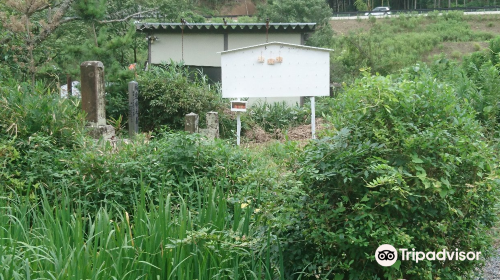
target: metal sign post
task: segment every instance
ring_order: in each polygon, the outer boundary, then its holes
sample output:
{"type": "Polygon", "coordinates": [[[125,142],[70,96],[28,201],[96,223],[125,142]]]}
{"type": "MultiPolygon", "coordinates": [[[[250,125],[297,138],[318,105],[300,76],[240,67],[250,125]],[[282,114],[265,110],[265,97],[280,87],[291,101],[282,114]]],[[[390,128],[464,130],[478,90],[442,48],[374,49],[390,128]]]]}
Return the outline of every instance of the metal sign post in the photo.
{"type": "Polygon", "coordinates": [[[311,108],[311,127],[312,139],[316,139],[315,134],[316,129],[315,122],[315,98],[313,95],[311,98],[310,96],[311,108]]]}
{"type": "Polygon", "coordinates": [[[237,144],[239,147],[240,143],[241,129],[241,124],[240,113],[242,112],[246,112],[247,102],[248,101],[241,101],[239,98],[235,101],[231,101],[231,111],[235,111],[237,115],[237,144]]]}
{"type": "Polygon", "coordinates": [[[237,112],[237,144],[239,147],[240,143],[241,127],[241,125],[240,112],[237,112]]]}

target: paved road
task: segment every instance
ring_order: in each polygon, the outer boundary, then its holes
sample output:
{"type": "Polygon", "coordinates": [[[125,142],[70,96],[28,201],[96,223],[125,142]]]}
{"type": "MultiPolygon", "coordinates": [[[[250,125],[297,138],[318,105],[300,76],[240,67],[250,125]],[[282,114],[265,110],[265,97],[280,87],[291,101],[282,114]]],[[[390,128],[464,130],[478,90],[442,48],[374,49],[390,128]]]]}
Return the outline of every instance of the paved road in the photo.
{"type": "MultiPolygon", "coordinates": [[[[354,20],[359,18],[360,19],[367,19],[370,17],[368,16],[349,16],[347,17],[331,17],[330,20],[347,20],[354,19],[354,20]]],[[[464,15],[479,15],[500,14],[500,11],[492,11],[488,12],[464,12],[464,15]]],[[[395,14],[397,15],[383,16],[375,16],[376,18],[395,17],[401,16],[401,14],[395,14]]],[[[426,14],[420,14],[418,15],[424,16],[428,15],[426,14]]]]}

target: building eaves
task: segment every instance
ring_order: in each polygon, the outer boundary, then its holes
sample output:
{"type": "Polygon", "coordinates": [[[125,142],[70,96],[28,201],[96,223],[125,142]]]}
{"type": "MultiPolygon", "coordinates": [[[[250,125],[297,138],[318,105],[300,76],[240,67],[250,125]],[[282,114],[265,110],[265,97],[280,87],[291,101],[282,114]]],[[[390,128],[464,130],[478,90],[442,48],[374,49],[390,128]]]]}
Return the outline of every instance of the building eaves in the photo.
{"type": "MultiPolygon", "coordinates": [[[[198,33],[205,32],[209,33],[214,32],[250,32],[255,31],[257,32],[266,30],[266,23],[230,23],[226,24],[222,23],[191,23],[187,24],[177,23],[135,23],[136,30],[142,32],[150,32],[152,31],[169,33],[188,32],[198,33]]],[[[316,23],[269,23],[269,32],[279,31],[282,32],[292,32],[290,33],[299,32],[311,32],[315,30],[316,23]]]]}
{"type": "Polygon", "coordinates": [[[335,50],[332,49],[322,48],[293,44],[280,42],[268,42],[270,43],[266,43],[240,48],[234,49],[220,52],[218,52],[222,54],[240,51],[264,46],[275,45],[279,45],[296,48],[306,49],[311,50],[326,51],[330,52],[335,50]]]}

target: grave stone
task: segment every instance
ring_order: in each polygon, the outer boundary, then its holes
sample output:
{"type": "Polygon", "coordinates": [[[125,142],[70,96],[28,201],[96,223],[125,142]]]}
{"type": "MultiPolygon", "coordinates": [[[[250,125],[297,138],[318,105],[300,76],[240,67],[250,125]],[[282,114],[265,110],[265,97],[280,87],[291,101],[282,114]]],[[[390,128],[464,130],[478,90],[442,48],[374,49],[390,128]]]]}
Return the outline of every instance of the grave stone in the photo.
{"type": "Polygon", "coordinates": [[[81,76],[81,96],[82,108],[87,114],[86,119],[88,122],[90,130],[89,133],[95,138],[100,138],[109,139],[114,138],[115,134],[114,128],[110,125],[106,125],[105,104],[105,93],[104,70],[103,62],[97,61],[87,61],[80,64],[81,76]]]}
{"type": "Polygon", "coordinates": [[[185,115],[185,131],[192,133],[198,133],[198,126],[199,118],[198,114],[192,113],[185,115]]]}
{"type": "Polygon", "coordinates": [[[216,138],[219,138],[219,122],[218,113],[216,112],[209,112],[206,114],[206,118],[207,128],[205,129],[200,129],[200,133],[206,136],[207,138],[212,140],[216,138]]]}
{"type": "Polygon", "coordinates": [[[129,137],[132,138],[139,132],[138,117],[139,112],[138,99],[138,83],[135,81],[133,81],[128,83],[129,99],[129,137]]]}

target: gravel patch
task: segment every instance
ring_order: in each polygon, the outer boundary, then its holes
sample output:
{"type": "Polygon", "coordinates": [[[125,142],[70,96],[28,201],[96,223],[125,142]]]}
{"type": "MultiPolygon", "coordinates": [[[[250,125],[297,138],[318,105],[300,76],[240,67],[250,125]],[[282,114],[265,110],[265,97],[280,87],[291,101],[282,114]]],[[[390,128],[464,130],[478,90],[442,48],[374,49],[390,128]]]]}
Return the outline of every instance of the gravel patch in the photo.
{"type": "Polygon", "coordinates": [[[496,249],[496,254],[494,254],[491,258],[487,260],[485,265],[482,270],[483,274],[481,277],[475,279],[478,280],[500,280],[500,247],[496,249]]]}

